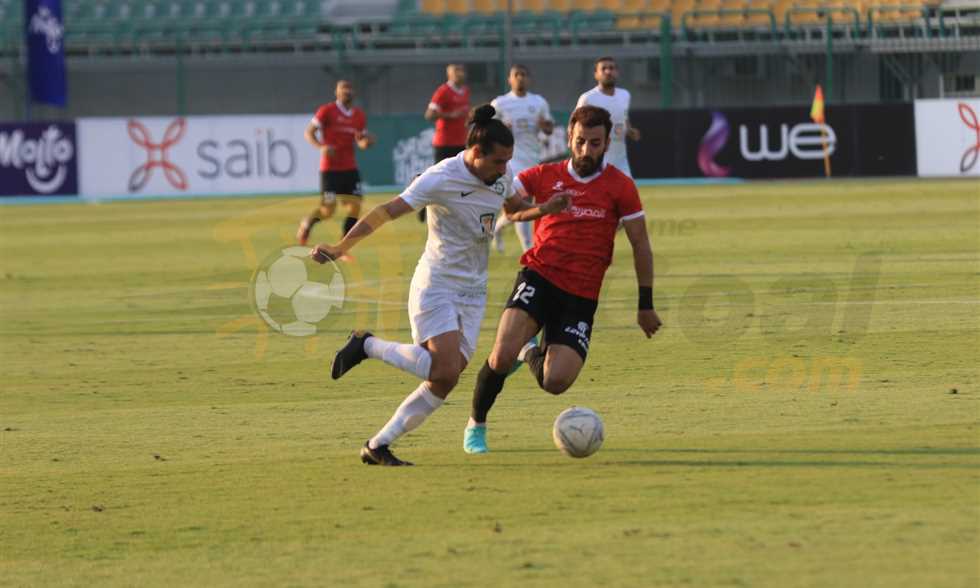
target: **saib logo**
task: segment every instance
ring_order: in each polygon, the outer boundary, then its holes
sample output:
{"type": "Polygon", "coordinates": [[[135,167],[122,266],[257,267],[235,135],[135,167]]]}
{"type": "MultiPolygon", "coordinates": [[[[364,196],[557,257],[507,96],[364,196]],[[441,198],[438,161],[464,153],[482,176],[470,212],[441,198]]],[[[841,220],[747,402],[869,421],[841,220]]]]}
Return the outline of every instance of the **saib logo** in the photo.
{"type": "Polygon", "coordinates": [[[39,194],[52,194],[65,186],[74,159],[75,149],[72,138],[67,136],[57,124],[46,125],[26,125],[21,128],[14,127],[10,130],[0,128],[0,177],[24,174],[19,182],[11,178],[12,187],[26,179],[27,185],[21,193],[31,190],[39,194]]]}

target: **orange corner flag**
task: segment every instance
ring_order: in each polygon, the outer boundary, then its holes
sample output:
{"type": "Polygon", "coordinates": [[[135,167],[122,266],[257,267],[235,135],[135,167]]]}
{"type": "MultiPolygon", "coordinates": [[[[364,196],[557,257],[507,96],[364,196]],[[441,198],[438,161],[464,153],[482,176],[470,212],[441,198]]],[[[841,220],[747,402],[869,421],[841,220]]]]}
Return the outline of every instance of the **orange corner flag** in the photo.
{"type": "Polygon", "coordinates": [[[824,108],[824,100],[822,88],[819,84],[817,84],[810,113],[810,116],[814,123],[825,123],[824,108]]]}

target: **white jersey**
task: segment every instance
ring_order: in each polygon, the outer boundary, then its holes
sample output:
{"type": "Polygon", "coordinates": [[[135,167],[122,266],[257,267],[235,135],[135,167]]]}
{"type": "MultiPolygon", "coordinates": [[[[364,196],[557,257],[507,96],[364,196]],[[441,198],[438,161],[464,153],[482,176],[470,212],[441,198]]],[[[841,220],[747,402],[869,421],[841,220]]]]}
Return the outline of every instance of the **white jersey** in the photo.
{"type": "Polygon", "coordinates": [[[491,104],[497,111],[497,117],[510,127],[515,139],[514,154],[510,164],[516,174],[526,169],[541,163],[542,145],[538,137],[539,124],[541,120],[553,121],[548,103],[542,96],[528,92],[522,97],[512,92],[494,98],[491,104]]]}
{"type": "Polygon", "coordinates": [[[612,96],[603,93],[598,85],[579,97],[576,107],[587,105],[603,108],[610,113],[613,126],[611,132],[610,145],[605,157],[605,161],[614,165],[627,175],[632,177],[627,156],[626,141],[626,128],[630,103],[630,93],[624,89],[616,87],[612,96]]]}
{"type": "Polygon", "coordinates": [[[429,168],[409,185],[399,196],[415,210],[427,205],[428,236],[425,250],[417,265],[412,282],[413,288],[425,289],[431,286],[477,294],[486,292],[489,244],[492,237],[496,219],[505,199],[512,195],[514,176],[509,166],[505,175],[489,186],[471,173],[464,163],[465,151],[454,157],[446,159],[429,168]]]}

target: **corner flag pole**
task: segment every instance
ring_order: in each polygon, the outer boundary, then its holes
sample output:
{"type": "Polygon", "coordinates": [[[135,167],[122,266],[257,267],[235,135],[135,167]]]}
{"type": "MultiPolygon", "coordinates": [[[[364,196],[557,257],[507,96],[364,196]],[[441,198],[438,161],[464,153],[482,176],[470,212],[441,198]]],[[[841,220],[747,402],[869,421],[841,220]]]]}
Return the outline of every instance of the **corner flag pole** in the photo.
{"type": "Polygon", "coordinates": [[[810,116],[813,122],[820,125],[821,142],[823,150],[824,167],[825,177],[831,178],[831,168],[829,148],[825,122],[825,103],[822,88],[818,83],[816,88],[810,113],[810,116]]]}

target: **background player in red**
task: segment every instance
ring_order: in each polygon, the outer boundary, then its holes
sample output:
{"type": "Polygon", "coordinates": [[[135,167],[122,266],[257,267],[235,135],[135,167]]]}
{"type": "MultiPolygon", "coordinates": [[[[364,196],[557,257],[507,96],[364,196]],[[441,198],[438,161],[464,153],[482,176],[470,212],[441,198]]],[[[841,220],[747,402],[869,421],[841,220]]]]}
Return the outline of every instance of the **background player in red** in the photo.
{"type": "Polygon", "coordinates": [[[366,115],[360,108],[353,106],[354,91],[352,83],[347,80],[338,80],[335,90],[336,101],[320,106],[305,130],[304,136],[310,144],[321,151],[320,174],[320,184],[321,200],[318,206],[306,217],[301,220],[297,235],[298,242],[302,245],[306,244],[313,226],[321,220],[330,218],[334,213],[338,198],[347,210],[341,238],[355,225],[360,214],[362,197],[361,182],[354,151],[355,144],[361,149],[366,149],[374,143],[374,137],[366,129],[366,115]]]}
{"type": "MultiPolygon", "coordinates": [[[[438,87],[432,97],[424,115],[427,120],[435,121],[435,133],[433,137],[434,163],[453,157],[464,150],[467,136],[466,118],[470,109],[470,90],[465,84],[466,78],[465,67],[461,64],[449,64],[446,69],[447,81],[438,87]]],[[[421,208],[418,214],[419,220],[425,222],[425,208],[421,208]]]]}
{"type": "Polygon", "coordinates": [[[609,143],[612,124],[608,110],[586,105],[573,111],[568,129],[571,160],[535,166],[519,174],[514,185],[517,193],[543,203],[556,194],[567,194],[572,204],[561,213],[536,220],[534,246],[523,255],[515,287],[500,321],[494,348],[478,376],[473,398],[471,417],[464,435],[464,450],[470,453],[486,453],[486,417],[515,361],[526,361],[542,389],[559,395],[573,384],[584,364],[589,346],[594,316],[605,271],[612,262],[615,236],[620,220],[632,247],[639,292],[637,323],[648,339],[662,326],[652,303],[653,258],[640,199],[634,182],[615,166],[602,164],[609,143]],[[544,328],[544,344],[539,347],[529,340],[544,328]]]}

